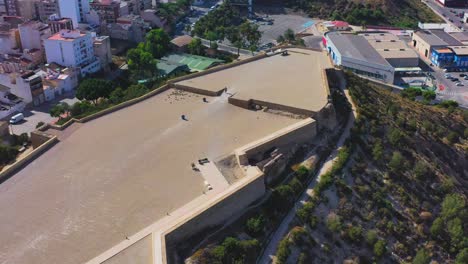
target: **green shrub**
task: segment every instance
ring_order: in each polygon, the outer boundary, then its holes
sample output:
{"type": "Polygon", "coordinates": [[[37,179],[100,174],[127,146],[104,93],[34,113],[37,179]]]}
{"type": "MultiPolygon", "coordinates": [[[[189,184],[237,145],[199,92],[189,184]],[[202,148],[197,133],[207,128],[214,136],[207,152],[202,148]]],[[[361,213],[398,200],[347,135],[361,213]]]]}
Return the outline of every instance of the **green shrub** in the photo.
{"type": "Polygon", "coordinates": [[[424,249],[420,249],[417,253],[412,263],[415,264],[429,264],[429,263],[431,259],[428,252],[424,249]]]}
{"type": "Polygon", "coordinates": [[[373,248],[374,255],[380,258],[381,257],[386,253],[386,243],[382,240],[378,240],[374,245],[374,250],[373,248]]]}
{"type": "Polygon", "coordinates": [[[265,224],[265,220],[263,216],[264,215],[258,215],[257,217],[253,217],[247,220],[246,225],[246,230],[249,235],[253,236],[257,236],[262,234],[264,230],[265,224]]]}
{"type": "Polygon", "coordinates": [[[15,160],[16,157],[18,153],[18,150],[15,148],[1,144],[0,145],[0,164],[4,165],[14,160],[15,160]]]}
{"type": "Polygon", "coordinates": [[[289,247],[290,243],[288,238],[286,237],[282,239],[278,247],[276,254],[276,263],[281,264],[281,263],[285,263],[291,253],[291,251],[289,247]]]}
{"type": "Polygon", "coordinates": [[[44,125],[45,123],[41,121],[37,123],[36,128],[38,128],[44,125]]]}

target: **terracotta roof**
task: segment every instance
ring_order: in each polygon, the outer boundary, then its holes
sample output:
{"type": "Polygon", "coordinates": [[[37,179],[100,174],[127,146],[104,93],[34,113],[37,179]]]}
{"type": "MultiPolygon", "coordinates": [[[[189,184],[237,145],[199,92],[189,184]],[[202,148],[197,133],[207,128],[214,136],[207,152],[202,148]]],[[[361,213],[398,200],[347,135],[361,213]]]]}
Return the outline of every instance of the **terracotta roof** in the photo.
{"type": "Polygon", "coordinates": [[[332,21],[332,24],[337,27],[349,27],[349,23],[348,23],[344,21],[332,21]]]}
{"type": "Polygon", "coordinates": [[[183,35],[175,38],[171,40],[172,41],[170,42],[179,47],[182,47],[189,44],[193,38],[191,36],[187,35],[183,35]]]}

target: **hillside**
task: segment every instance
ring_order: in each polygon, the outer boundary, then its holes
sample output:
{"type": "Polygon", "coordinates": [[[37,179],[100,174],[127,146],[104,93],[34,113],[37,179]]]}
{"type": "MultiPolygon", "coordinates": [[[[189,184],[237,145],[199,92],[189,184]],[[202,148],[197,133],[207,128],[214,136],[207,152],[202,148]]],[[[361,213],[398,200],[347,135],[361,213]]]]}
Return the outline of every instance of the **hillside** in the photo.
{"type": "Polygon", "coordinates": [[[406,28],[416,28],[418,21],[427,22],[441,22],[442,20],[425,5],[419,0],[287,0],[283,2],[286,6],[298,11],[303,11],[312,17],[316,17],[324,19],[337,20],[344,20],[355,25],[388,25],[406,28]]]}
{"type": "Polygon", "coordinates": [[[349,141],[329,175],[328,184],[314,189],[315,194],[296,214],[296,219],[292,222],[290,231],[280,244],[276,256],[280,263],[342,263],[345,259],[351,263],[396,263],[401,262],[427,264],[432,260],[438,263],[468,263],[468,244],[466,224],[468,220],[467,194],[468,168],[467,156],[468,144],[468,112],[454,109],[445,109],[414,102],[354,76],[348,75],[348,88],[358,108],[358,116],[349,141]]]}

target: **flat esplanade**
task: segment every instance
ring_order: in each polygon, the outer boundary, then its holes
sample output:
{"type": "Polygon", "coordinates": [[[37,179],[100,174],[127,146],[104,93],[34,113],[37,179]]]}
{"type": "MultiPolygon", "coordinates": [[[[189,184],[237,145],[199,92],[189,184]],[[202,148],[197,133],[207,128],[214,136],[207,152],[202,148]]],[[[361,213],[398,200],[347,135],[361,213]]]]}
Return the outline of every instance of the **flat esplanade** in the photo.
{"type": "Polygon", "coordinates": [[[177,83],[177,84],[215,92],[226,88],[229,93],[233,94],[233,98],[244,100],[250,100],[250,99],[298,108],[316,112],[322,109],[327,104],[327,92],[324,86],[322,71],[325,68],[330,67],[329,59],[325,53],[303,49],[288,49],[288,56],[276,55],[217,72],[186,80],[177,83]]]}
{"type": "MultiPolygon", "coordinates": [[[[212,160],[260,138],[300,121],[288,116],[244,109],[228,103],[228,96],[207,97],[207,103],[202,100],[203,96],[174,89],[170,89],[142,102],[83,124],[75,130],[71,127],[66,129],[59,143],[0,185],[0,263],[82,263],[94,257],[195,198],[204,195],[204,178],[191,169],[191,163],[206,157],[212,160]],[[181,115],[186,115],[186,121],[181,119],[181,115]]],[[[225,85],[239,94],[266,100],[285,100],[285,104],[296,104],[317,110],[319,103],[325,106],[326,98],[318,68],[325,64],[322,53],[317,52],[312,57],[307,50],[293,50],[290,56],[274,56],[194,79],[197,85],[205,85],[204,77],[208,88],[225,85]]]]}

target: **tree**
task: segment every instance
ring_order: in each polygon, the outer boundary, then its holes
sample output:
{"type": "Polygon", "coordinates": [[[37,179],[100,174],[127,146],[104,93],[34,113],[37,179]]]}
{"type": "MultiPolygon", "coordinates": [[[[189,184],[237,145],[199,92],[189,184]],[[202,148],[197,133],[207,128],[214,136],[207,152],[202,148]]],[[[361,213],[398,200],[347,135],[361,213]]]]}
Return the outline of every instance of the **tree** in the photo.
{"type": "Polygon", "coordinates": [[[448,219],[457,216],[460,211],[465,208],[465,201],[463,197],[459,194],[453,193],[455,194],[450,194],[445,197],[442,203],[442,206],[441,217],[448,219]]]}
{"type": "Polygon", "coordinates": [[[197,38],[193,38],[189,44],[188,45],[188,49],[191,54],[198,55],[203,55],[204,52],[203,51],[204,47],[203,47],[201,39],[197,38]]]}
{"type": "Polygon", "coordinates": [[[335,214],[329,214],[327,217],[327,223],[326,221],[327,228],[331,231],[335,233],[340,231],[341,229],[341,222],[340,217],[335,214]]]}
{"type": "Polygon", "coordinates": [[[414,176],[418,179],[422,179],[429,171],[427,167],[424,162],[418,161],[415,166],[413,170],[413,172],[414,176]]]}
{"type": "Polygon", "coordinates": [[[374,160],[377,161],[381,160],[383,156],[383,152],[384,150],[382,145],[381,140],[377,140],[373,148],[372,153],[374,160]]]}
{"type": "Polygon", "coordinates": [[[396,151],[394,151],[391,159],[388,165],[391,171],[395,173],[399,173],[402,169],[404,167],[403,162],[404,164],[404,159],[400,152],[396,151]]]}
{"type": "Polygon", "coordinates": [[[139,47],[139,48],[132,49],[127,52],[127,61],[131,76],[132,79],[136,80],[154,78],[158,76],[159,72],[157,66],[157,60],[154,59],[151,53],[145,51],[143,48],[139,47]]]}
{"type": "Polygon", "coordinates": [[[243,40],[244,45],[246,45],[252,53],[258,48],[258,45],[261,38],[261,32],[258,30],[259,26],[249,22],[250,21],[246,21],[239,26],[239,30],[241,37],[243,40]]]}
{"type": "Polygon", "coordinates": [[[463,247],[464,241],[466,238],[464,235],[464,231],[463,224],[462,220],[457,217],[447,222],[447,229],[450,236],[450,238],[451,244],[450,242],[451,250],[452,252],[456,252],[458,250],[462,247],[463,247]]]}
{"type": "Polygon", "coordinates": [[[362,228],[359,226],[354,226],[350,228],[349,227],[347,234],[350,239],[355,242],[359,242],[362,237],[362,228]]]}
{"type": "Polygon", "coordinates": [[[389,142],[394,146],[399,146],[401,143],[401,141],[404,136],[402,132],[397,128],[392,128],[389,133],[388,138],[389,142]]]}
{"type": "Polygon", "coordinates": [[[146,36],[146,41],[143,43],[144,51],[149,52],[153,57],[158,59],[166,55],[170,48],[170,38],[168,34],[162,29],[157,28],[159,29],[154,29],[149,32],[146,36]]]}
{"type": "Polygon", "coordinates": [[[109,98],[110,102],[114,104],[117,104],[123,101],[125,98],[126,93],[125,92],[120,86],[110,93],[109,98]]]}
{"type": "Polygon", "coordinates": [[[49,114],[53,117],[58,117],[60,121],[60,118],[61,120],[63,114],[68,113],[68,112],[70,108],[68,104],[64,102],[57,104],[50,109],[49,114]]]}
{"type": "Polygon", "coordinates": [[[429,264],[429,263],[431,259],[428,252],[423,248],[417,252],[417,253],[412,263],[415,264],[429,264]]]}
{"type": "Polygon", "coordinates": [[[442,218],[438,217],[433,222],[430,228],[430,232],[433,237],[436,237],[441,236],[444,230],[445,224],[442,218]]]}
{"type": "Polygon", "coordinates": [[[227,37],[230,42],[237,48],[237,54],[239,57],[240,51],[240,49],[245,46],[244,40],[241,35],[239,30],[235,27],[231,27],[227,29],[227,37]]]}
{"type": "Polygon", "coordinates": [[[248,233],[254,236],[260,235],[263,231],[264,230],[265,220],[263,216],[261,215],[260,215],[256,217],[253,217],[247,220],[246,227],[248,233]]]}
{"type": "Polygon", "coordinates": [[[284,33],[284,39],[289,42],[294,42],[296,38],[294,31],[290,28],[288,28],[284,33]]]}
{"type": "Polygon", "coordinates": [[[102,79],[98,79],[90,78],[91,79],[86,79],[80,83],[76,93],[76,97],[81,100],[87,100],[92,101],[96,105],[99,98],[107,98],[112,90],[112,86],[110,82],[102,79]]]}
{"type": "Polygon", "coordinates": [[[378,240],[374,245],[374,250],[373,250],[375,255],[380,258],[381,257],[386,253],[386,243],[382,240],[378,240]]]}
{"type": "Polygon", "coordinates": [[[455,262],[455,264],[464,264],[468,263],[468,248],[464,248],[464,249],[460,251],[456,257],[455,262]]]}
{"type": "Polygon", "coordinates": [[[209,31],[205,32],[205,38],[209,40],[210,41],[209,43],[211,48],[212,41],[216,41],[218,38],[218,36],[216,32],[212,31],[209,31]]]}
{"type": "Polygon", "coordinates": [[[141,84],[136,84],[138,85],[131,85],[131,86],[127,88],[125,95],[125,100],[128,100],[142,96],[150,91],[149,90],[146,86],[145,86],[141,84]]]}

